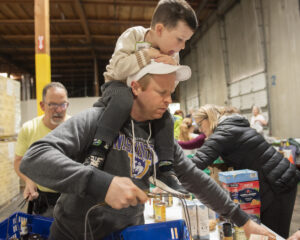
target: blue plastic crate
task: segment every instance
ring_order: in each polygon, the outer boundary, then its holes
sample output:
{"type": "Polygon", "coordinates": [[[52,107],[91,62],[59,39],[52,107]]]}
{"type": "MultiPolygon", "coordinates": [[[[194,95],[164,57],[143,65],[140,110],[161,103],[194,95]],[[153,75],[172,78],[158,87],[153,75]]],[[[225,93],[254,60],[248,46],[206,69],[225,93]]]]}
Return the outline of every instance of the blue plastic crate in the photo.
{"type": "Polygon", "coordinates": [[[19,238],[20,236],[20,230],[21,220],[23,220],[27,219],[27,224],[29,232],[32,233],[40,234],[43,238],[48,238],[50,231],[50,227],[53,221],[53,219],[52,218],[48,218],[37,215],[32,215],[21,212],[17,212],[13,214],[8,218],[0,223],[0,240],[8,239],[11,237],[15,237],[19,238]]]}
{"type": "Polygon", "coordinates": [[[104,240],[147,240],[159,239],[162,240],[189,240],[189,234],[184,220],[177,220],[173,221],[169,221],[160,223],[154,223],[148,224],[129,227],[121,231],[116,232],[105,238],[104,240]]]}

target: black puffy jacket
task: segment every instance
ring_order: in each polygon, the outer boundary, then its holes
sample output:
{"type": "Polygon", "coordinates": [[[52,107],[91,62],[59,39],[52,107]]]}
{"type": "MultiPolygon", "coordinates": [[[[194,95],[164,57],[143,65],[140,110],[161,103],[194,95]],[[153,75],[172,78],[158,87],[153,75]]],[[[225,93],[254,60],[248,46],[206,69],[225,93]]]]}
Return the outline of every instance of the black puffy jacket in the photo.
{"type": "Polygon", "coordinates": [[[249,169],[257,171],[258,173],[260,185],[260,192],[262,204],[262,208],[267,208],[268,204],[276,195],[296,187],[298,181],[300,181],[300,174],[295,165],[290,163],[286,158],[267,142],[256,130],[251,128],[247,119],[240,115],[235,114],[223,118],[215,129],[213,133],[197,151],[193,159],[193,160],[199,168],[204,169],[214,161],[217,157],[221,156],[225,163],[233,167],[237,170],[242,169],[249,169]]]}

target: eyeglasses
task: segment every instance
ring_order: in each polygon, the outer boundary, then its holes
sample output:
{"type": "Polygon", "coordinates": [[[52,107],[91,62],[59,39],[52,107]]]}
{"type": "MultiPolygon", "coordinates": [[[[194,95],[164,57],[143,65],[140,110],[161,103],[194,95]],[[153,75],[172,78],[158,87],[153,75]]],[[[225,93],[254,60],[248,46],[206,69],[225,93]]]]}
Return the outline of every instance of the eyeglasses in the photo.
{"type": "Polygon", "coordinates": [[[51,110],[57,110],[55,109],[60,108],[64,110],[68,108],[69,104],[68,102],[65,102],[60,104],[54,103],[46,103],[51,110]]]}
{"type": "Polygon", "coordinates": [[[201,129],[201,125],[203,121],[207,119],[208,118],[205,118],[203,119],[196,124],[199,126],[200,130],[201,129]]]}

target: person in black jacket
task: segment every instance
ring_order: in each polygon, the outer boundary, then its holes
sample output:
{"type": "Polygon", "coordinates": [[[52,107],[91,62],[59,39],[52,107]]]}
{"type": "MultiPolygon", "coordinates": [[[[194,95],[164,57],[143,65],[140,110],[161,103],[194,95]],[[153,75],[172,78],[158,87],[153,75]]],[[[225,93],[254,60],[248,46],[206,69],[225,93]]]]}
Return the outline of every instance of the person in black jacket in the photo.
{"type": "Polygon", "coordinates": [[[233,166],[235,170],[244,169],[249,169],[257,171],[260,185],[261,209],[261,222],[286,239],[289,235],[289,231],[297,190],[297,184],[300,179],[300,174],[295,165],[291,163],[280,153],[265,140],[255,129],[251,128],[247,119],[239,114],[237,110],[233,108],[210,105],[204,105],[193,115],[202,132],[208,137],[202,147],[198,149],[192,160],[200,169],[204,169],[220,156],[228,165],[233,166]]]}

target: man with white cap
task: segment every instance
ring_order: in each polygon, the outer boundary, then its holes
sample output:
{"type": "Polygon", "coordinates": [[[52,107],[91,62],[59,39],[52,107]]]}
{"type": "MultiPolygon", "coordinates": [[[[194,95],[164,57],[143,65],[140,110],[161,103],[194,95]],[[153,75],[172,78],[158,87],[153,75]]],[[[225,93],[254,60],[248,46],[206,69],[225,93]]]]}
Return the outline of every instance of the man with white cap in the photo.
{"type": "MultiPolygon", "coordinates": [[[[182,81],[190,78],[191,72],[188,66],[176,66],[159,63],[151,63],[136,74],[128,78],[134,97],[133,105],[130,117],[121,130],[117,139],[108,154],[102,171],[89,165],[82,165],[89,146],[93,140],[97,126],[97,122],[104,109],[98,107],[89,109],[75,116],[57,128],[43,139],[33,144],[23,159],[20,170],[36,182],[60,191],[62,194],[54,209],[54,221],[51,227],[50,239],[84,239],[86,233],[87,239],[100,239],[115,231],[123,229],[129,226],[143,224],[144,222],[143,211],[147,196],[145,192],[149,189],[148,177],[149,171],[156,159],[154,149],[154,139],[151,135],[151,121],[160,118],[165,112],[172,101],[171,94],[175,90],[176,81],[182,81]],[[85,232],[85,220],[89,223],[89,231],[85,232]]],[[[174,167],[175,171],[185,188],[196,195],[202,202],[221,214],[229,218],[239,226],[244,226],[247,236],[251,232],[269,234],[268,232],[250,220],[248,216],[233,203],[225,192],[208,176],[199,169],[188,159],[184,155],[180,147],[175,142],[174,167]]]]}

